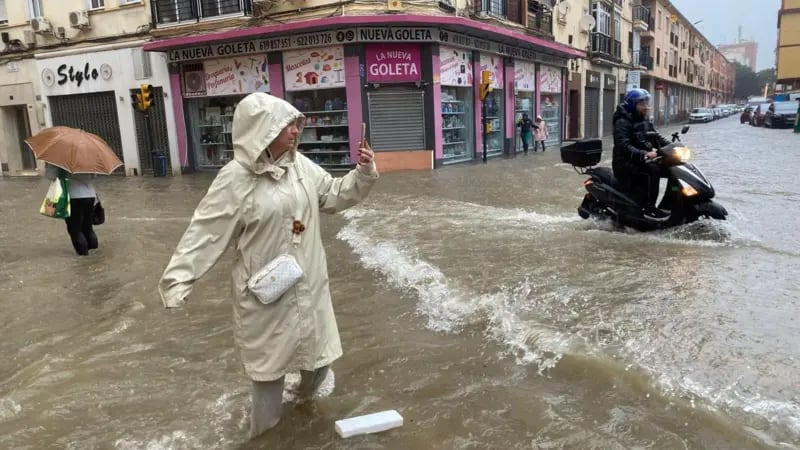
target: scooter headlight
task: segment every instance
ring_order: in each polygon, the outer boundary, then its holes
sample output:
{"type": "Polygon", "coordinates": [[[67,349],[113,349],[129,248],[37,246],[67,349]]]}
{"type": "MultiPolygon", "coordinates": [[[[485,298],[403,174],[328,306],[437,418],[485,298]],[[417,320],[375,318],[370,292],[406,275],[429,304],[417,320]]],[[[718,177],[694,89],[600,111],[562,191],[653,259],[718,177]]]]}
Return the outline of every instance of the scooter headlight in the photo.
{"type": "Polygon", "coordinates": [[[687,162],[691,157],[691,150],[687,147],[677,147],[674,149],[675,155],[681,162],[687,162]]]}
{"type": "Polygon", "coordinates": [[[680,192],[686,197],[691,197],[697,195],[698,195],[698,191],[693,187],[687,183],[682,180],[679,180],[681,187],[680,192]]]}

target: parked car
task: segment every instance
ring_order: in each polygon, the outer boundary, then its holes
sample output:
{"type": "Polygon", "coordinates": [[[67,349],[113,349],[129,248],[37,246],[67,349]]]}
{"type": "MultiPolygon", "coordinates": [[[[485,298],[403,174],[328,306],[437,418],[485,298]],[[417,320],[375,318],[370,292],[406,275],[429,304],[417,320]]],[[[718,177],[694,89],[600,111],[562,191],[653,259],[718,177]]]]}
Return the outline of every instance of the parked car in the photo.
{"type": "Polygon", "coordinates": [[[753,106],[746,106],[743,110],[740,116],[740,122],[741,124],[750,123],[750,119],[754,108],[753,106]]]}
{"type": "Polygon", "coordinates": [[[772,103],[761,103],[756,107],[751,116],[751,120],[750,122],[752,126],[760,127],[764,125],[764,121],[767,110],[772,103]]]}
{"type": "Polygon", "coordinates": [[[705,123],[710,122],[714,120],[713,112],[707,108],[696,108],[692,110],[689,116],[689,123],[693,123],[700,122],[705,123]]]}
{"type": "Polygon", "coordinates": [[[796,101],[782,101],[772,103],[767,109],[764,120],[764,126],[770,128],[793,127],[796,119],[798,106],[796,101]]]}
{"type": "Polygon", "coordinates": [[[715,120],[723,118],[721,109],[717,107],[713,108],[712,109],[714,121],[715,120]]]}

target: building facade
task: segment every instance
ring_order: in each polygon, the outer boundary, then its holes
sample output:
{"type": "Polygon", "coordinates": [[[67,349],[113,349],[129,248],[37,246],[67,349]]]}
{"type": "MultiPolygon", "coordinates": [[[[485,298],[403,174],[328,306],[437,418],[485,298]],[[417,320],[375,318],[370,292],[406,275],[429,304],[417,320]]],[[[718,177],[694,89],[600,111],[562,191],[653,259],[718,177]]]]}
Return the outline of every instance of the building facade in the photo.
{"type": "Polygon", "coordinates": [[[552,11],[546,2],[512,0],[415,2],[396,1],[367,4],[352,1],[308,0],[300,12],[292,2],[258,1],[216,2],[228,5],[221,20],[206,18],[207,2],[197,1],[184,8],[173,2],[154,2],[151,9],[154,20],[153,41],[144,46],[147,51],[164,54],[168,61],[178,139],[180,165],[190,170],[216,169],[232,158],[231,115],[238,101],[248,93],[260,91],[286,99],[306,115],[306,126],[300,140],[300,151],[329,171],[353,167],[363,122],[380,166],[385,170],[426,169],[482,158],[485,146],[488,157],[522,151],[515,123],[523,113],[544,115],[553,145],[563,140],[566,73],[569,59],[584,57],[584,51],[555,42],[552,36],[552,11]],[[478,87],[484,70],[492,72],[493,91],[485,101],[486,129],[481,126],[482,108],[478,87]]]}
{"type": "Polygon", "coordinates": [[[104,138],[125,164],[118,172],[131,175],[146,173],[152,169],[151,150],[158,150],[166,154],[173,173],[180,174],[180,166],[177,162],[177,144],[172,106],[164,100],[172,97],[165,56],[143,52],[142,46],[148,36],[151,22],[149,3],[143,0],[25,0],[13,2],[1,2],[0,23],[4,48],[0,55],[0,157],[5,175],[42,174],[42,163],[36,161],[23,140],[45,127],[62,125],[84,129],[104,138]],[[148,136],[143,115],[132,110],[131,94],[141,84],[151,84],[154,88],[154,105],[150,112],[151,131],[148,136]]]}
{"type": "Polygon", "coordinates": [[[745,41],[732,44],[727,44],[719,45],[718,48],[725,58],[730,62],[737,62],[750,68],[754,72],[756,72],[757,64],[758,42],[745,41]]]}
{"type": "Polygon", "coordinates": [[[777,75],[777,80],[775,88],[776,93],[793,92],[800,92],[800,0],[783,0],[778,19],[777,75]]]}

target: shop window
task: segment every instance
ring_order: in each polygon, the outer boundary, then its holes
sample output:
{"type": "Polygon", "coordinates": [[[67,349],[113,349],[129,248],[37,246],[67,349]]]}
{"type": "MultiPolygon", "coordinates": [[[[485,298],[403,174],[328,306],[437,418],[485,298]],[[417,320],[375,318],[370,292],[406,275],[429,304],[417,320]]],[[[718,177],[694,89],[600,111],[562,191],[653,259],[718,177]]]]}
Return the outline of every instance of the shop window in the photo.
{"type": "Polygon", "coordinates": [[[443,162],[448,163],[469,160],[473,159],[474,149],[473,134],[472,130],[474,126],[473,105],[473,91],[471,87],[443,86],[441,100],[442,137],[443,141],[443,162]]]}
{"type": "Polygon", "coordinates": [[[190,123],[190,138],[195,167],[200,170],[217,169],[233,159],[232,129],[233,115],[236,106],[243,96],[239,95],[236,96],[211,97],[188,99],[186,109],[190,123]]]}
{"type": "Polygon", "coordinates": [[[306,123],[301,135],[298,150],[317,164],[329,170],[348,169],[352,167],[350,156],[349,124],[345,88],[333,88],[304,91],[287,92],[287,100],[305,115],[306,123]]]}

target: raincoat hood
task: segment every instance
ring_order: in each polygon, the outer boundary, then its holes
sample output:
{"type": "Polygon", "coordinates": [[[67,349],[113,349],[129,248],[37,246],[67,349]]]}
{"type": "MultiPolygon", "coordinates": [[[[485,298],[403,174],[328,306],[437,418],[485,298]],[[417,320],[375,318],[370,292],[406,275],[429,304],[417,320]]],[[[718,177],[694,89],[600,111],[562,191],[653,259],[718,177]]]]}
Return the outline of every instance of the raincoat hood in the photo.
{"type": "Polygon", "coordinates": [[[257,92],[246,96],[238,105],[234,113],[232,135],[233,140],[234,158],[239,164],[253,173],[260,174],[267,172],[282,174],[283,170],[275,170],[280,166],[285,166],[294,162],[299,139],[295,141],[293,148],[280,157],[277,161],[273,161],[267,150],[270,144],[274,141],[284,128],[294,121],[298,121],[298,128],[302,134],[303,122],[304,115],[286,101],[265,93],[257,92]]]}

